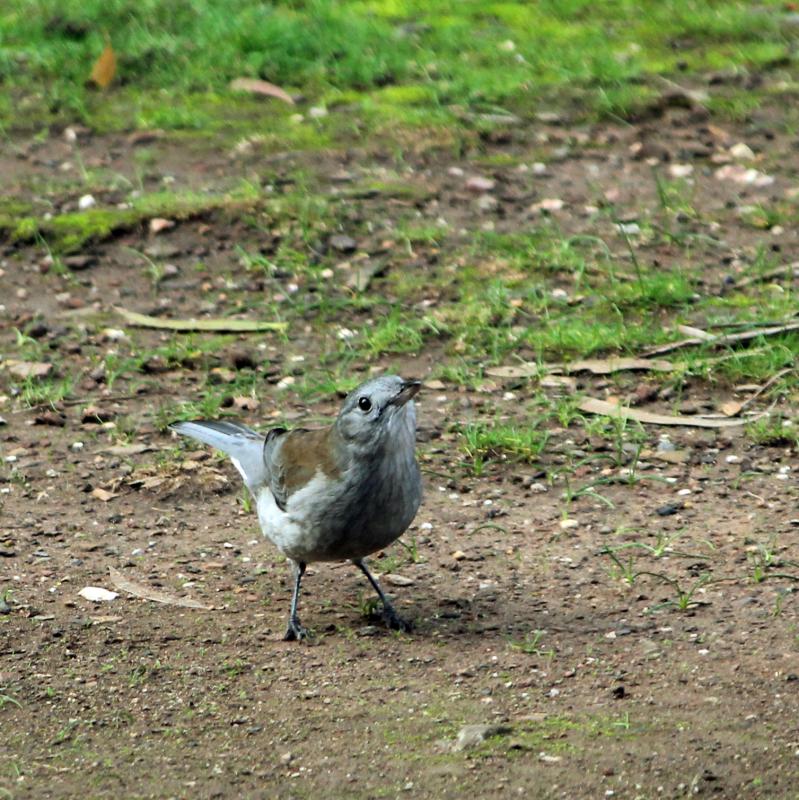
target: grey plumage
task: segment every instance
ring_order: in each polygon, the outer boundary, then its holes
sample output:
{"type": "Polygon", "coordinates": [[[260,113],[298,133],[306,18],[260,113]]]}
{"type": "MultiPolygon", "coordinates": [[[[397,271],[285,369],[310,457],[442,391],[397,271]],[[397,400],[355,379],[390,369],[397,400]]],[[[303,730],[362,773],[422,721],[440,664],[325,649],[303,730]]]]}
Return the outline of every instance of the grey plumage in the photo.
{"type": "Polygon", "coordinates": [[[421,477],[415,457],[415,411],[412,399],[420,384],[393,376],[384,376],[366,382],[348,395],[333,426],[319,430],[294,430],[274,429],[265,436],[237,423],[206,421],[182,422],[170,426],[177,432],[220,449],[230,456],[254,497],[263,533],[296,565],[296,583],[287,638],[302,638],[305,633],[295,615],[301,577],[308,562],[350,559],[368,576],[384,603],[384,613],[390,625],[406,630],[408,626],[400,619],[363,562],[364,557],[389,545],[408,528],[421,502],[421,477]]]}

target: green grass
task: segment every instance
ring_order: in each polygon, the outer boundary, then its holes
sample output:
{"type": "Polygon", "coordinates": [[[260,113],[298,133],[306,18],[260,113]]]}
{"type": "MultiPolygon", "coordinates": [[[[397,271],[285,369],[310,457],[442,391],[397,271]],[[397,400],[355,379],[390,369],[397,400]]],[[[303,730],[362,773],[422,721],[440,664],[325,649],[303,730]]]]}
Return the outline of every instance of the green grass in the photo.
{"type": "Polygon", "coordinates": [[[176,220],[186,219],[217,209],[244,206],[254,201],[254,194],[250,190],[227,195],[165,191],[133,196],[123,209],[116,206],[96,207],[81,211],[74,211],[53,215],[39,215],[33,207],[17,203],[8,205],[0,203],[0,233],[4,233],[13,241],[42,243],[56,253],[70,253],[79,251],[89,243],[102,241],[120,232],[134,228],[154,217],[167,216],[176,220]]]}
{"type": "Polygon", "coordinates": [[[245,0],[80,0],[8,0],[0,13],[0,118],[4,127],[37,127],[49,121],[83,121],[104,129],[159,127],[200,131],[241,126],[264,129],[264,102],[228,93],[229,80],[242,76],[259,77],[278,84],[318,105],[347,107],[346,113],[311,125],[287,123],[292,108],[273,102],[269,104],[269,131],[311,143],[316,136],[352,134],[353,105],[360,124],[381,128],[401,122],[412,127],[449,126],[456,119],[477,129],[495,124],[480,114],[529,114],[555,97],[578,102],[585,113],[621,116],[632,113],[660,92],[656,77],[724,69],[769,68],[790,57],[791,46],[780,18],[785,5],[777,0],[756,4],[686,0],[635,0],[513,2],[386,0],[302,0],[289,4],[254,4],[245,0]],[[85,84],[92,66],[109,38],[118,57],[118,77],[109,91],[100,93],[85,84]]]}
{"type": "Polygon", "coordinates": [[[545,448],[549,434],[535,423],[528,426],[498,422],[479,421],[465,425],[460,432],[460,447],[467,459],[471,470],[475,475],[480,475],[484,470],[486,463],[491,460],[510,458],[517,461],[528,462],[535,461],[545,448]]]}

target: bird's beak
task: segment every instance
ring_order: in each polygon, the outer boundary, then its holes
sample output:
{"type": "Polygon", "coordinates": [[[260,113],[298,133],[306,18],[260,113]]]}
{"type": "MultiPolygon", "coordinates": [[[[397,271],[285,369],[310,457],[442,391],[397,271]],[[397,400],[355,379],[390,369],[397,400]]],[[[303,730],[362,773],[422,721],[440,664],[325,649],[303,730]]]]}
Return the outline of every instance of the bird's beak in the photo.
{"type": "Polygon", "coordinates": [[[418,380],[407,380],[402,383],[399,393],[389,401],[391,405],[394,405],[399,407],[403,406],[417,394],[421,386],[421,382],[418,380]]]}

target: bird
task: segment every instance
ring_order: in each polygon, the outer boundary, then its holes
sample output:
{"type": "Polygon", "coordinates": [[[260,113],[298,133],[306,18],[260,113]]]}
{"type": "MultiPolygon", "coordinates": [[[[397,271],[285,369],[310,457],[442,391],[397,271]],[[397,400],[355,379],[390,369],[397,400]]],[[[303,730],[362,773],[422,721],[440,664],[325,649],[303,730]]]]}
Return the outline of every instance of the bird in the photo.
{"type": "Polygon", "coordinates": [[[309,562],[349,560],[366,576],[382,603],[382,617],[390,629],[408,632],[412,627],[395,609],[366,564],[365,557],[390,545],[406,531],[416,515],[422,499],[422,479],[415,452],[416,413],[413,399],[422,385],[419,380],[405,380],[397,375],[383,375],[367,380],[347,395],[333,424],[321,429],[275,427],[263,434],[237,422],[208,420],[180,421],[168,425],[173,431],[214,447],[228,455],[254,499],[262,532],[292,564],[294,585],[285,640],[303,640],[310,634],[300,623],[298,612],[301,582],[309,562]]]}

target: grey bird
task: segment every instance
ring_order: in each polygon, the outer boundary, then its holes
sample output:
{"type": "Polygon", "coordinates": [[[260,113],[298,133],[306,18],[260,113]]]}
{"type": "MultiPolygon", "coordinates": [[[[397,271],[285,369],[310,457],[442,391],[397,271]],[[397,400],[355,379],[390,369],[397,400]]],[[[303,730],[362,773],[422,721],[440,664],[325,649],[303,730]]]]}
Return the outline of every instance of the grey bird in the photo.
{"type": "Polygon", "coordinates": [[[349,560],[364,573],[382,601],[383,617],[390,628],[405,631],[411,628],[397,613],[364,561],[364,557],[388,546],[409,527],[423,498],[420,472],[415,456],[416,415],[413,401],[421,382],[388,375],[366,381],[347,396],[333,425],[318,430],[274,428],[264,435],[243,425],[226,421],[197,421],[172,423],[171,430],[212,446],[228,454],[254,498],[263,534],[294,564],[294,588],[285,640],[306,639],[308,631],[301,626],[297,611],[302,577],[309,562],[349,560]]]}

